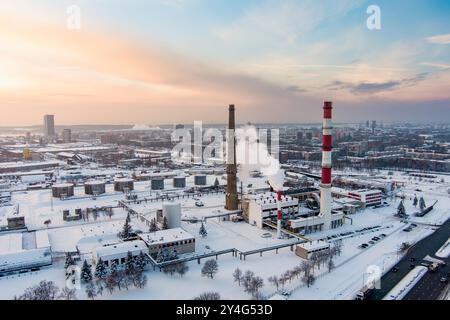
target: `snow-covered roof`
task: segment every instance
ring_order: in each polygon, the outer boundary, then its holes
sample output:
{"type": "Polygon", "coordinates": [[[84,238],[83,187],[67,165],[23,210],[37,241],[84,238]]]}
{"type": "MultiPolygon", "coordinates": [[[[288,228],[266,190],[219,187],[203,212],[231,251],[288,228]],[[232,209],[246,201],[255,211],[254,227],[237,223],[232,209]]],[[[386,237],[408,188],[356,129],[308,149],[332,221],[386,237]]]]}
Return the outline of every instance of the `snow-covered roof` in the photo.
{"type": "Polygon", "coordinates": [[[308,251],[323,249],[329,248],[330,246],[330,245],[327,241],[319,240],[314,240],[316,241],[307,242],[297,245],[308,251]]]}
{"type": "Polygon", "coordinates": [[[69,183],[58,183],[60,184],[55,184],[51,186],[54,188],[69,188],[74,186],[73,184],[69,183]]]}
{"type": "Polygon", "coordinates": [[[140,252],[147,252],[148,249],[144,241],[138,240],[133,241],[128,241],[111,245],[104,246],[98,247],[95,250],[97,258],[101,258],[104,260],[108,260],[113,259],[118,257],[116,256],[122,256],[130,251],[134,256],[140,252]]]}
{"type": "Polygon", "coordinates": [[[182,228],[172,228],[174,229],[161,230],[159,231],[140,234],[139,237],[149,245],[153,245],[160,244],[177,241],[182,241],[187,240],[194,239],[194,236],[193,236],[182,228]]]}
{"type": "Polygon", "coordinates": [[[36,248],[48,248],[51,246],[50,243],[49,239],[48,232],[47,230],[39,230],[35,232],[36,246],[36,248]]]}
{"type": "Polygon", "coordinates": [[[22,233],[11,233],[0,236],[0,254],[4,254],[12,252],[14,252],[22,250],[22,233]]]}

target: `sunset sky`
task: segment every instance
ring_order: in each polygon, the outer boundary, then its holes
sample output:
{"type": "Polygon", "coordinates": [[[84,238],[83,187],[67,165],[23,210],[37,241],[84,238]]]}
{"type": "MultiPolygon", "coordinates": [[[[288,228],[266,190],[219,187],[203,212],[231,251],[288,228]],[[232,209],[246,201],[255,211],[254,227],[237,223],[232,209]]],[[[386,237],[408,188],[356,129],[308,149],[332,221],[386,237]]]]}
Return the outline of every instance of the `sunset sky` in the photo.
{"type": "Polygon", "coordinates": [[[57,124],[150,124],[191,123],[195,120],[217,123],[226,122],[227,104],[236,103],[238,122],[319,122],[322,100],[333,100],[335,104],[335,119],[343,123],[371,119],[382,121],[449,121],[450,114],[450,0],[235,0],[15,0],[0,2],[0,126],[41,124],[44,113],[55,114],[57,124]],[[368,30],[366,8],[373,3],[381,8],[381,30],[368,30]],[[81,30],[70,30],[66,25],[68,17],[66,10],[71,4],[81,8],[81,30]]]}

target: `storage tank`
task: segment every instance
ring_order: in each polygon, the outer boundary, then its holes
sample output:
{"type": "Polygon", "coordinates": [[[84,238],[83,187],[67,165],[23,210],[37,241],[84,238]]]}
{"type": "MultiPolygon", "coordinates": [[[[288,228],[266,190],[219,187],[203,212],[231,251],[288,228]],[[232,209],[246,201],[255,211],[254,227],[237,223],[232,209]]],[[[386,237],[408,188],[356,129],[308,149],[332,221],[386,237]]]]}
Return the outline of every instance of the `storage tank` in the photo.
{"type": "Polygon", "coordinates": [[[129,178],[121,178],[114,180],[114,190],[118,192],[126,192],[134,190],[134,180],[129,178]]]}
{"type": "Polygon", "coordinates": [[[206,175],[196,175],[194,178],[195,185],[197,186],[201,186],[206,185],[206,180],[207,182],[206,175]]]}
{"type": "Polygon", "coordinates": [[[88,181],[84,183],[85,190],[85,194],[88,195],[97,195],[104,194],[105,192],[105,186],[106,186],[105,182],[101,181],[88,181]]]}
{"type": "Polygon", "coordinates": [[[164,190],[164,179],[154,179],[152,180],[151,181],[151,190],[164,190]]]}
{"type": "Polygon", "coordinates": [[[69,183],[63,183],[59,184],[54,184],[52,187],[52,193],[53,197],[57,198],[68,197],[74,196],[74,185],[69,183]]]}
{"type": "Polygon", "coordinates": [[[174,228],[178,228],[181,227],[181,204],[178,202],[167,202],[163,204],[162,209],[163,217],[166,217],[168,225],[170,229],[174,228]]]}
{"type": "Polygon", "coordinates": [[[186,178],[183,176],[178,176],[173,178],[173,187],[176,188],[185,188],[186,186],[186,178]]]}

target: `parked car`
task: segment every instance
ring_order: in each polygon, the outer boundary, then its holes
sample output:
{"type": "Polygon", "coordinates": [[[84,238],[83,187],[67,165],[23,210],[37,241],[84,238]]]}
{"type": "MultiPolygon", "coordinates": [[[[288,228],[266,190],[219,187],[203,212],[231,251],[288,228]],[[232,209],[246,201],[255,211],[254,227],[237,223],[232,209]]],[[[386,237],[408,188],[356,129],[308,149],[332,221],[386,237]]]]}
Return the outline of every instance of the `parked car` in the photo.
{"type": "Polygon", "coordinates": [[[201,201],[196,201],[195,204],[197,207],[203,207],[204,205],[205,204],[201,201]]]}
{"type": "Polygon", "coordinates": [[[263,238],[268,238],[272,237],[272,234],[270,233],[265,233],[260,236],[263,238]]]}

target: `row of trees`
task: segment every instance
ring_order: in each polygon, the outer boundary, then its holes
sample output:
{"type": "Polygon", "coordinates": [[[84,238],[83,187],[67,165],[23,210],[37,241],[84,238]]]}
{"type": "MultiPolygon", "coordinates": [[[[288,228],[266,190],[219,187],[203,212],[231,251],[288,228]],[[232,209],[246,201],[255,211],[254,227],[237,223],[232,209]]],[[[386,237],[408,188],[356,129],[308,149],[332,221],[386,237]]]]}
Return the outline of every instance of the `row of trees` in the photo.
{"type": "Polygon", "coordinates": [[[43,280],[38,284],[30,287],[26,289],[22,295],[13,297],[16,300],[76,300],[76,294],[75,289],[71,289],[65,288],[62,290],[52,281],[43,280]]]}
{"type": "Polygon", "coordinates": [[[260,276],[255,276],[254,272],[248,270],[244,272],[237,267],[233,273],[234,281],[238,283],[238,285],[243,287],[245,292],[251,294],[252,298],[261,299],[260,291],[264,285],[264,281],[260,276]]]}

